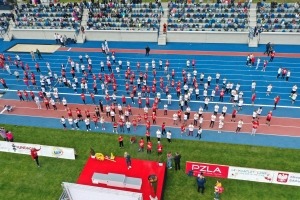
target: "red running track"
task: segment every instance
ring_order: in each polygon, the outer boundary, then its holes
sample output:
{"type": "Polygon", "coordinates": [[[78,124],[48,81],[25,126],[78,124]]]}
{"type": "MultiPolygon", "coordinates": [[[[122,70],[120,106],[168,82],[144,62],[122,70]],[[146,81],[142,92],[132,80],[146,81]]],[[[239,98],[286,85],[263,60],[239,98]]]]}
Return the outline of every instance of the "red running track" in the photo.
{"type": "MultiPolygon", "coordinates": [[[[17,115],[29,116],[36,117],[55,118],[59,119],[63,116],[67,117],[67,113],[64,109],[63,105],[57,103],[58,110],[46,110],[44,105],[42,103],[42,109],[37,109],[35,102],[21,102],[17,100],[10,100],[2,99],[0,102],[0,106],[7,105],[12,105],[16,107],[12,113],[12,114],[17,115]]],[[[274,116],[272,117],[271,126],[267,126],[265,123],[265,116],[260,117],[260,125],[258,129],[257,133],[282,136],[300,136],[300,119],[296,118],[281,118],[274,116]]],[[[246,115],[237,115],[236,122],[231,122],[231,113],[228,113],[225,118],[223,131],[234,132],[236,128],[238,119],[243,119],[244,125],[241,131],[250,133],[252,128],[252,116],[246,115]]],[[[172,116],[175,111],[169,110],[167,116],[163,116],[163,110],[158,110],[157,115],[157,125],[160,129],[162,122],[165,122],[167,127],[177,127],[173,124],[172,116]]],[[[74,113],[73,116],[76,117],[75,110],[78,107],[84,113],[84,109],[88,109],[92,116],[95,106],[95,105],[72,104],[68,104],[68,105],[74,113]]],[[[204,122],[202,126],[203,130],[218,130],[218,126],[217,119],[213,129],[209,127],[211,113],[204,113],[204,122]]],[[[133,115],[137,115],[139,112],[143,118],[143,109],[136,108],[132,107],[132,111],[133,115]]],[[[191,112],[191,118],[188,122],[188,124],[193,122],[193,114],[196,112],[191,112]]],[[[105,122],[111,122],[111,119],[105,117],[105,122]]],[[[152,122],[151,118],[149,113],[149,120],[152,122]]],[[[180,123],[177,126],[179,129],[181,125],[180,123]]],[[[116,120],[119,120],[117,115],[116,120]]],[[[141,121],[144,123],[144,120],[141,121]]]]}
{"type": "MultiPolygon", "coordinates": [[[[243,57],[247,56],[250,52],[242,52],[222,51],[205,51],[185,50],[160,50],[154,49],[149,53],[154,54],[158,54],[179,55],[201,55],[222,56],[243,56],[243,57]]],[[[72,47],[68,48],[66,47],[62,47],[58,49],[58,51],[79,52],[95,52],[100,53],[103,51],[99,48],[84,48],[72,47]]],[[[118,53],[127,53],[142,54],[146,53],[144,49],[111,49],[111,51],[114,51],[118,53]]],[[[300,58],[300,53],[276,53],[275,57],[296,58],[300,58]]],[[[262,52],[253,52],[254,56],[262,56],[262,52]]]]}

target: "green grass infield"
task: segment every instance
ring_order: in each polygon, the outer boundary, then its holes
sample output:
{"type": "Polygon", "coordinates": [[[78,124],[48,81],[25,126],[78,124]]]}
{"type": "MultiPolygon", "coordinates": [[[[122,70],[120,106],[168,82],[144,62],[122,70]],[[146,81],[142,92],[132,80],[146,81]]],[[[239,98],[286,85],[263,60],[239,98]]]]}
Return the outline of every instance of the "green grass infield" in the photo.
{"type": "MultiPolygon", "coordinates": [[[[75,148],[78,155],[76,160],[70,160],[42,157],[40,157],[41,168],[38,168],[30,156],[0,152],[0,164],[1,168],[0,183],[0,199],[7,200],[51,200],[58,199],[62,191],[61,182],[76,182],[89,155],[90,147],[94,148],[96,152],[100,152],[106,155],[113,153],[117,156],[122,156],[124,151],[128,151],[133,158],[152,160],[158,160],[156,152],[156,138],[152,137],[154,151],[150,156],[144,152],[138,152],[138,144],[130,144],[128,135],[124,135],[124,142],[125,148],[121,150],[118,146],[117,134],[92,133],[81,131],[68,131],[53,129],[48,129],[33,127],[26,127],[7,125],[1,125],[14,133],[15,142],[19,142],[75,148]]],[[[216,181],[216,178],[207,178],[206,190],[203,196],[197,192],[197,188],[195,178],[189,177],[185,174],[185,161],[194,161],[263,169],[278,170],[294,172],[299,171],[300,150],[285,149],[216,143],[198,141],[174,140],[170,145],[164,137],[162,143],[164,147],[163,158],[165,162],[167,152],[180,152],[182,156],[181,165],[183,169],[179,172],[172,169],[167,171],[164,195],[164,200],[189,200],[202,199],[213,200],[213,187],[216,181]]],[[[243,181],[230,180],[220,179],[226,191],[222,195],[221,200],[239,200],[243,199],[260,200],[267,200],[271,199],[282,200],[300,199],[299,187],[243,181]]]]}

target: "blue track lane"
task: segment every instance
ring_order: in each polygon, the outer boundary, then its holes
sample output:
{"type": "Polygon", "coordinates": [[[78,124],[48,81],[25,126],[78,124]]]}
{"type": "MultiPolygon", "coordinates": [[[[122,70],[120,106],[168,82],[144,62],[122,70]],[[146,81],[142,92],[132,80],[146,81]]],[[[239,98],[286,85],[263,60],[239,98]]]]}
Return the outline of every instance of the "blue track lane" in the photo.
{"type": "MultiPolygon", "coordinates": [[[[273,62],[268,65],[266,73],[245,66],[246,57],[232,56],[199,56],[177,55],[151,55],[146,59],[143,54],[119,53],[117,51],[116,56],[117,60],[121,59],[124,66],[127,60],[130,60],[132,70],[135,70],[136,62],[141,61],[141,69],[144,69],[144,65],[147,61],[151,67],[151,60],[155,59],[157,64],[159,59],[162,59],[164,63],[167,58],[170,62],[170,69],[176,69],[176,80],[181,79],[181,71],[184,67],[187,59],[195,59],[198,73],[197,78],[202,71],[206,76],[211,75],[213,79],[212,84],[213,87],[209,89],[208,95],[210,95],[211,90],[215,85],[214,77],[216,72],[221,73],[221,79],[226,77],[228,81],[241,84],[241,88],[244,92],[244,104],[251,104],[250,99],[251,95],[250,86],[253,79],[257,82],[257,99],[254,106],[249,105],[245,105],[239,114],[246,114],[251,115],[253,110],[263,104],[263,116],[272,108],[273,102],[273,98],[277,95],[281,96],[280,106],[284,106],[273,112],[273,116],[281,117],[299,118],[300,103],[297,101],[292,107],[289,97],[292,86],[300,82],[300,73],[298,69],[300,58],[275,58],[273,62]],[[283,66],[293,71],[289,82],[276,78],[278,66],[283,66]],[[265,94],[267,85],[273,84],[273,93],[267,98],[265,94]]],[[[273,136],[271,135],[258,135],[254,137],[243,133],[237,135],[231,132],[226,132],[219,134],[215,131],[205,130],[203,134],[203,141],[207,141],[277,147],[284,148],[300,148],[300,137],[273,136]]],[[[257,48],[248,48],[247,45],[233,44],[190,44],[172,43],[165,46],[158,46],[157,43],[151,43],[109,42],[110,48],[141,49],[148,45],[153,49],[178,50],[228,51],[235,52],[264,52],[265,46],[261,45],[257,48]]],[[[62,128],[59,119],[47,118],[47,124],[43,118],[8,115],[0,115],[0,123],[34,126],[39,126],[51,128],[62,128]]],[[[43,54],[44,60],[40,62],[42,73],[46,73],[45,61],[51,62],[51,67],[53,71],[59,74],[61,64],[66,64],[68,55],[76,61],[80,54],[85,55],[85,52],[56,52],[53,54],[43,54]]],[[[5,78],[9,87],[12,91],[8,91],[3,98],[8,99],[17,99],[16,90],[25,88],[22,80],[17,82],[14,76],[8,75],[6,71],[0,71],[0,76],[5,78]]],[[[11,42],[6,42],[0,41],[0,51],[3,52],[15,45],[19,43],[36,44],[54,44],[54,41],[31,40],[14,40],[11,42]]],[[[75,94],[72,89],[63,87],[56,86],[63,97],[66,97],[69,103],[82,103],[80,97],[75,94]]],[[[103,54],[95,53],[88,53],[93,61],[93,72],[98,74],[100,60],[105,61],[106,59],[103,54]]],[[[275,48],[277,52],[284,53],[299,53],[299,46],[283,45],[277,45],[275,48]]],[[[95,48],[99,48],[102,42],[88,42],[84,44],[74,44],[69,47],[95,48]]],[[[123,78],[125,66],[117,83],[119,84],[117,95],[123,95],[125,90],[123,78]]],[[[34,70],[34,65],[29,54],[20,53],[22,60],[30,65],[32,70],[34,70]]],[[[202,101],[195,101],[194,96],[190,105],[193,111],[204,105],[202,101]]],[[[191,139],[196,140],[195,138],[189,137],[180,137],[179,130],[171,128],[173,134],[173,138],[191,139]]],[[[213,107],[215,103],[219,103],[222,108],[222,103],[217,101],[219,97],[215,97],[215,102],[210,103],[208,112],[213,112],[213,107]]],[[[144,136],[145,126],[140,126],[137,131],[138,135],[144,136]]],[[[168,109],[178,110],[178,104],[176,100],[168,109]]],[[[165,76],[161,70],[157,72],[158,87],[159,89],[159,77],[165,76]]],[[[152,85],[152,73],[149,73],[149,84],[152,85]]],[[[229,104],[228,94],[224,99],[224,103],[229,104]]],[[[106,131],[111,132],[112,128],[109,123],[106,131]]],[[[96,101],[104,97],[101,95],[96,95],[96,101]]],[[[231,105],[228,105],[228,113],[231,113],[232,109],[231,105]]],[[[87,103],[91,103],[89,96],[87,94],[87,103]]],[[[155,137],[155,131],[153,127],[151,133],[155,137]]],[[[202,96],[202,88],[200,85],[200,96],[202,96]]],[[[265,57],[261,57],[261,70],[262,63],[265,57]]],[[[177,99],[173,91],[173,100],[177,99]]],[[[6,52],[4,54],[11,54],[14,58],[14,54],[6,52]]],[[[12,71],[15,70],[15,66],[11,66],[12,71]]],[[[90,80],[89,87],[91,89],[92,85],[90,80]]],[[[159,104],[161,109],[164,103],[159,104]]],[[[76,75],[81,79],[81,74],[76,75]]],[[[70,79],[70,73],[66,74],[70,79]]],[[[162,99],[166,95],[162,93],[162,99]]]]}
{"type": "MultiPolygon", "coordinates": [[[[249,134],[242,133],[238,134],[227,132],[217,133],[217,131],[213,131],[205,130],[203,131],[201,140],[195,138],[196,130],[193,137],[191,136],[181,136],[179,130],[175,128],[168,127],[166,128],[172,132],[172,138],[192,140],[202,142],[200,141],[215,142],[235,144],[243,144],[250,145],[275,147],[282,148],[288,148],[299,149],[300,137],[293,137],[279,136],[265,135],[257,134],[256,136],[252,136],[249,134]]],[[[5,124],[9,124],[27,126],[40,126],[50,128],[63,129],[59,119],[22,116],[4,115],[0,115],[0,123],[5,124]]],[[[146,129],[145,126],[138,126],[135,133],[131,127],[131,133],[127,133],[125,128],[125,134],[132,134],[143,137],[146,129]]],[[[152,125],[151,128],[151,137],[156,141],[156,130],[161,127],[152,125]]],[[[106,130],[100,132],[105,132],[113,134],[112,129],[111,123],[106,123],[106,130]]],[[[86,132],[85,125],[81,121],[79,125],[82,131],[84,135],[86,132]]],[[[96,134],[99,133],[100,129],[94,129],[93,123],[91,123],[92,132],[96,134]]],[[[163,135],[163,142],[167,143],[167,141],[163,135]]],[[[178,139],[175,143],[180,141],[178,139]]]]}

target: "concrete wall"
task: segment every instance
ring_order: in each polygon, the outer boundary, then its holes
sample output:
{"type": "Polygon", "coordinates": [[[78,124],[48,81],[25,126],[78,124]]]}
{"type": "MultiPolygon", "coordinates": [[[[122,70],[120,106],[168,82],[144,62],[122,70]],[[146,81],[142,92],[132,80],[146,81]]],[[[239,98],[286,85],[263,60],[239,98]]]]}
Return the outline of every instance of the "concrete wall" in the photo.
{"type": "MultiPolygon", "coordinates": [[[[259,44],[266,44],[269,42],[276,44],[281,44],[296,45],[300,45],[300,33],[295,33],[297,32],[292,33],[288,32],[264,32],[260,34],[260,37],[259,44]]],[[[299,51],[300,53],[300,50],[299,51]]]]}
{"type": "MultiPolygon", "coordinates": [[[[200,43],[233,43],[248,44],[248,32],[224,32],[194,31],[169,31],[167,34],[167,42],[177,42],[200,43]]],[[[112,41],[130,41],[153,42],[157,42],[158,38],[158,34],[157,31],[119,31],[107,30],[101,31],[93,30],[89,30],[85,32],[85,39],[92,41],[101,41],[105,40],[112,41]]],[[[14,39],[37,39],[54,40],[54,33],[65,35],[69,38],[75,38],[75,30],[59,30],[49,29],[13,29],[13,27],[10,31],[14,39]]],[[[265,44],[271,42],[277,44],[300,45],[300,33],[280,32],[262,32],[260,36],[259,44],[265,44]]]]}
{"type": "Polygon", "coordinates": [[[35,39],[54,40],[54,34],[57,33],[62,34],[60,35],[65,35],[69,38],[75,38],[75,30],[64,30],[56,29],[58,30],[50,29],[13,29],[13,27],[10,31],[13,37],[13,39],[35,39]]]}
{"type": "Polygon", "coordinates": [[[130,41],[149,42],[157,42],[158,36],[158,32],[156,31],[133,31],[113,30],[104,30],[100,31],[96,30],[86,30],[85,33],[86,40],[91,41],[101,41],[105,40],[112,41],[130,41]]]}
{"type": "Polygon", "coordinates": [[[238,43],[247,44],[248,42],[248,32],[221,32],[215,31],[217,32],[207,31],[168,31],[167,34],[167,42],[179,42],[200,43],[238,43]]]}

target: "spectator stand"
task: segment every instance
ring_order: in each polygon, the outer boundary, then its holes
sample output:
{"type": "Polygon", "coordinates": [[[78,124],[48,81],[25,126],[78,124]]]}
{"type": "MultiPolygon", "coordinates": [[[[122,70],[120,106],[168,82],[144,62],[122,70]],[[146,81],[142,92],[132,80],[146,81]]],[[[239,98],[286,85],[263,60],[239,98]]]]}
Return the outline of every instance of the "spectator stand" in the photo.
{"type": "Polygon", "coordinates": [[[168,31],[179,31],[232,31],[243,32],[248,30],[248,9],[247,5],[242,6],[241,4],[226,4],[222,3],[210,4],[181,4],[169,3],[169,10],[168,31]]]}
{"type": "Polygon", "coordinates": [[[280,3],[274,2],[270,3],[266,3],[262,1],[262,2],[257,3],[257,25],[259,29],[261,27],[264,32],[295,32],[299,33],[300,32],[299,15],[299,4],[297,3],[280,3]]]}
{"type": "Polygon", "coordinates": [[[151,4],[153,3],[145,4],[119,4],[110,2],[112,3],[106,4],[101,4],[94,6],[90,8],[89,17],[87,24],[87,30],[124,30],[128,31],[132,30],[143,31],[155,31],[159,30],[160,21],[161,17],[160,10],[157,4],[151,4]]]}
{"type": "Polygon", "coordinates": [[[14,22],[12,22],[13,16],[13,14],[9,12],[10,13],[1,13],[0,16],[0,38],[3,38],[5,34],[9,29],[10,24],[14,22]]]}
{"type": "Polygon", "coordinates": [[[68,4],[65,6],[59,4],[55,5],[42,5],[40,4],[36,6],[32,5],[24,4],[15,8],[15,10],[17,17],[14,28],[27,29],[69,29],[79,30],[82,17],[83,8],[77,5],[72,4],[68,4]]]}

